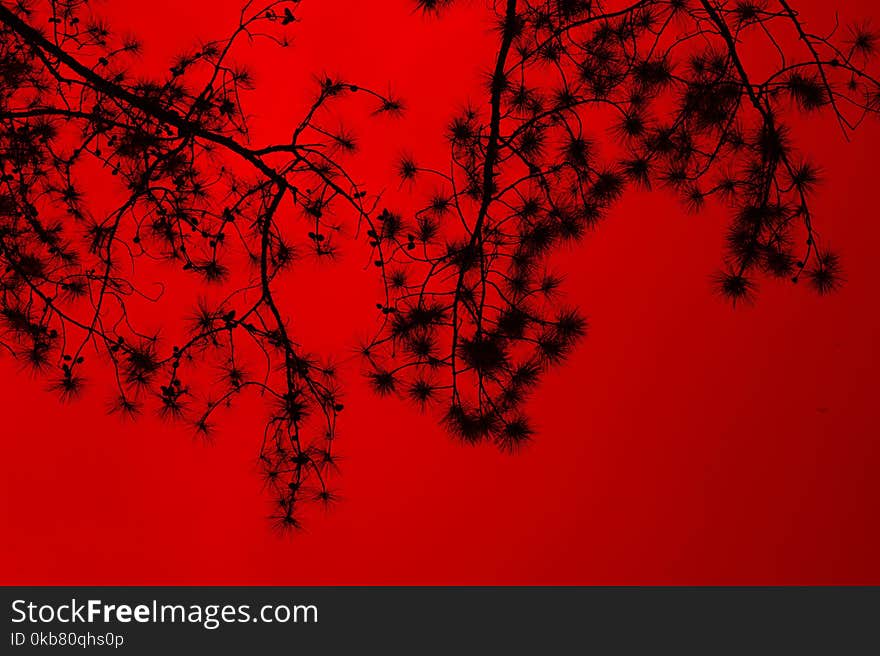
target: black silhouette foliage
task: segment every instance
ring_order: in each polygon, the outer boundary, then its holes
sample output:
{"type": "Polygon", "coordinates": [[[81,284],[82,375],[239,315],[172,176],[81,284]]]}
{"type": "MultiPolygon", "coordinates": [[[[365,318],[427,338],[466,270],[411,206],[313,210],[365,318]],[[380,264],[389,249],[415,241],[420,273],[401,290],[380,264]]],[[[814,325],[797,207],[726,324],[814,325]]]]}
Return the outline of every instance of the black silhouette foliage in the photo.
{"type": "MultiPolygon", "coordinates": [[[[595,229],[628,187],[665,187],[680,196],[687,211],[700,211],[712,198],[731,208],[724,265],[713,280],[718,293],[736,305],[753,301],[761,279],[805,280],[821,295],[835,290],[843,281],[839,256],[818,241],[809,199],[820,179],[819,166],[797,151],[790,118],[819,111],[831,112],[846,134],[880,109],[880,84],[865,68],[880,42],[868,27],[809,30],[787,0],[642,0],[634,2],[601,2],[593,0],[499,0],[493,3],[500,43],[494,68],[486,74],[486,95],[453,118],[448,129],[451,162],[419,165],[409,157],[398,171],[411,185],[440,190],[420,211],[403,222],[392,214],[394,226],[371,235],[385,257],[377,263],[396,272],[383,329],[364,351],[384,394],[400,389],[421,406],[440,404],[450,431],[468,443],[490,440],[509,451],[533,436],[522,405],[547,368],[564,360],[588,327],[584,318],[559,298],[560,278],[551,271],[553,253],[595,229]],[[749,70],[745,50],[763,61],[762,70],[749,70]]],[[[454,3],[417,1],[419,8],[439,17],[454,3]]]]}
{"type": "MultiPolygon", "coordinates": [[[[735,304],[752,301],[763,278],[804,281],[824,295],[842,284],[842,263],[816,235],[809,199],[820,180],[820,167],[796,150],[791,115],[830,111],[846,134],[880,108],[880,84],[866,69],[880,42],[867,27],[808,29],[787,0],[637,0],[498,0],[492,4],[497,17],[498,57],[486,77],[485,96],[451,119],[447,133],[451,161],[429,166],[405,155],[395,171],[414,195],[431,189],[430,200],[414,216],[376,208],[342,163],[357,147],[355,136],[321,121],[330,106],[363,97],[375,114],[400,115],[402,102],[338,78],[320,77],[312,105],[279,143],[253,145],[243,102],[254,80],[232,57],[255,39],[286,46],[299,1],[246,2],[231,35],[180,55],[161,78],[136,80],[128,70],[141,45],[115,36],[83,0],[0,0],[0,347],[44,376],[64,401],[78,396],[87,385],[83,363],[93,358],[109,364],[116,384],[111,410],[132,418],[151,405],[167,418],[189,420],[200,434],[210,435],[217,413],[244,392],[254,391],[271,401],[259,457],[280,528],[298,527],[303,503],[332,503],[336,424],[343,407],[334,369],[297,344],[276,299],[280,280],[304,250],[324,259],[336,255],[345,217],[363,229],[385,292],[378,332],[362,347],[369,382],[378,395],[403,395],[423,409],[439,407],[449,432],[466,443],[490,442],[513,453],[535,436],[523,405],[547,369],[565,360],[588,327],[584,317],[560,298],[561,279],[551,269],[553,253],[594,230],[629,187],[665,187],[679,195],[688,211],[698,211],[713,198],[731,207],[724,265],[714,279],[718,292],[735,304]],[[137,305],[157,299],[157,292],[140,282],[155,263],[169,264],[222,294],[221,301],[204,300],[189,312],[187,334],[156,334],[139,328],[137,305]],[[117,205],[102,209],[89,201],[90,186],[109,181],[121,191],[117,205]],[[765,53],[762,71],[747,68],[744,50],[765,53]]],[[[416,6],[440,20],[455,0],[416,0],[416,6]]]]}
{"type": "Polygon", "coordinates": [[[256,39],[286,46],[286,27],[294,23],[298,0],[279,0],[260,6],[246,2],[231,35],[178,56],[163,78],[137,80],[126,71],[141,47],[135,40],[119,40],[83,0],[0,3],[0,227],[2,347],[31,368],[52,378],[51,387],[65,400],[78,396],[85,386],[84,361],[98,356],[112,368],[117,391],[109,409],[132,418],[151,405],[165,418],[189,420],[201,435],[212,433],[214,416],[240,394],[253,390],[271,401],[259,460],[276,503],[272,515],[281,528],[297,526],[302,503],[333,501],[330,480],[336,459],[333,444],[338,416],[343,409],[333,368],[300,348],[276,300],[276,287],[300,251],[309,250],[319,257],[333,256],[340,227],[336,208],[370,226],[369,206],[340,162],[355,144],[345,131],[325,128],[323,120],[330,105],[355,96],[364,97],[373,113],[399,113],[401,102],[339,79],[320,77],[309,111],[290,130],[290,140],[257,148],[250,141],[244,100],[252,83],[249,71],[231,61],[233,54],[256,39]],[[137,301],[158,301],[156,289],[139,287],[155,262],[165,262],[222,293],[222,301],[202,301],[191,312],[187,333],[153,334],[138,328],[137,301]],[[108,184],[122,190],[117,206],[102,209],[86,199],[95,187],[108,184]],[[204,366],[219,374],[205,381],[204,366]]]}

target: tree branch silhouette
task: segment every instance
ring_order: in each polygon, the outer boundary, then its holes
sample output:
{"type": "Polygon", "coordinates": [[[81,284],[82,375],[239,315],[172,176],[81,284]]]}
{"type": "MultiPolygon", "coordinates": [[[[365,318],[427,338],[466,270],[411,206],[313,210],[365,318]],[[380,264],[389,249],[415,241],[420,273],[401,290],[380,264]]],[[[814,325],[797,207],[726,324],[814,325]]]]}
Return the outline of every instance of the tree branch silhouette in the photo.
{"type": "Polygon", "coordinates": [[[372,100],[376,113],[397,113],[399,101],[339,79],[321,78],[316,98],[287,141],[256,148],[250,142],[242,97],[251,83],[248,71],[230,62],[239,41],[268,39],[284,47],[286,27],[294,22],[298,1],[280,0],[261,6],[246,2],[233,34],[177,58],[164,80],[130,81],[125,68],[140,47],[135,41],[116,41],[107,27],[91,15],[85,2],[70,0],[32,4],[0,3],[0,122],[0,176],[0,250],[5,268],[0,280],[6,351],[53,378],[53,387],[66,399],[79,395],[86,381],[81,372],[87,355],[95,352],[113,368],[118,393],[111,410],[136,416],[147,402],[156,404],[162,416],[190,419],[201,434],[211,433],[213,416],[236,396],[250,390],[272,400],[273,409],[265,430],[259,461],[277,503],[273,516],[281,528],[298,526],[299,507],[308,502],[329,503],[335,498],[327,477],[335,466],[333,441],[342,405],[332,366],[322,364],[296,343],[275,298],[278,279],[296,257],[297,218],[312,226],[306,243],[319,258],[333,256],[337,208],[371,225],[367,198],[343,167],[340,157],[355,148],[348,134],[324,129],[320,119],[332,103],[357,94],[372,100]],[[188,334],[166,338],[136,328],[131,304],[138,299],[158,300],[140,288],[139,264],[157,260],[171,261],[183,271],[228,291],[220,303],[201,302],[192,312],[188,334]],[[104,212],[84,201],[83,189],[108,170],[125,191],[116,206],[104,212]],[[218,381],[205,380],[199,371],[208,362],[222,370],[218,381]],[[265,361],[261,374],[247,370],[242,362],[257,355],[265,361]],[[37,27],[41,20],[51,26],[48,33],[37,27]],[[205,395],[196,408],[197,390],[205,395]]]}
{"type": "MultiPolygon", "coordinates": [[[[254,79],[233,59],[247,44],[264,40],[284,48],[300,1],[246,2],[230,34],[178,56],[162,77],[140,80],[131,74],[140,43],[116,37],[83,0],[0,1],[0,347],[46,377],[64,400],[84,390],[87,357],[108,365],[116,387],[112,410],[131,417],[154,405],[164,417],[184,419],[208,436],[218,413],[240,395],[251,391],[272,401],[259,455],[279,528],[299,527],[303,507],[332,502],[336,427],[343,406],[335,369],[297,343],[278,293],[285,273],[304,249],[323,259],[336,255],[346,216],[365,231],[384,293],[375,334],[362,348],[370,384],[378,394],[403,394],[424,409],[439,407],[449,431],[467,443],[490,442],[514,452],[535,435],[524,404],[546,371],[564,361],[588,328],[585,318],[561,298],[562,278],[553,272],[553,255],[597,227],[629,187],[664,187],[681,197],[688,211],[698,211],[713,198],[730,208],[727,249],[714,285],[733,304],[750,302],[765,278],[807,282],[820,294],[831,292],[843,282],[840,259],[818,236],[809,198],[820,181],[820,168],[796,148],[792,117],[821,111],[835,116],[845,136],[880,109],[880,82],[868,71],[879,37],[864,27],[830,26],[823,35],[810,30],[788,0],[497,0],[490,5],[497,24],[498,49],[482,98],[453,118],[448,127],[449,160],[425,167],[407,156],[397,169],[414,197],[431,189],[431,200],[411,216],[376,206],[345,166],[357,143],[344,129],[328,129],[324,118],[337,103],[365,99],[373,114],[400,114],[402,102],[345,80],[321,76],[312,102],[282,140],[254,145],[244,102],[254,79]],[[186,332],[167,327],[159,334],[140,327],[162,294],[149,291],[150,271],[171,263],[175,274],[152,274],[170,285],[183,274],[203,284],[206,298],[190,311],[186,332]],[[106,208],[86,195],[95,188],[108,190],[106,208]]],[[[415,0],[418,7],[441,18],[455,0],[415,0]]]]}
{"type": "MultiPolygon", "coordinates": [[[[867,116],[880,110],[880,84],[866,71],[879,39],[867,28],[851,28],[847,38],[836,24],[825,37],[810,32],[786,0],[641,0],[637,2],[600,2],[593,0],[506,0],[493,3],[499,32],[498,62],[487,76],[487,99],[466,108],[449,126],[450,165],[420,166],[410,157],[398,169],[413,190],[441,188],[410,222],[386,210],[384,231],[374,235],[375,243],[387,243],[394,296],[381,331],[363,348],[373,386],[381,393],[402,393],[423,407],[441,406],[449,429],[469,444],[490,440],[504,450],[516,450],[535,433],[522,406],[544,372],[565,359],[587,328],[586,319],[559,298],[561,278],[552,272],[553,254],[597,226],[628,187],[666,187],[680,196],[689,211],[698,211],[713,197],[732,209],[724,266],[714,279],[718,292],[736,304],[752,301],[760,278],[806,279],[819,294],[834,291],[843,282],[839,256],[818,241],[809,197],[820,180],[820,168],[794,149],[790,117],[827,110],[836,116],[845,136],[867,116]],[[761,53],[763,69],[747,64],[740,52],[761,53]]],[[[455,0],[416,0],[420,8],[441,18],[455,0]]]]}

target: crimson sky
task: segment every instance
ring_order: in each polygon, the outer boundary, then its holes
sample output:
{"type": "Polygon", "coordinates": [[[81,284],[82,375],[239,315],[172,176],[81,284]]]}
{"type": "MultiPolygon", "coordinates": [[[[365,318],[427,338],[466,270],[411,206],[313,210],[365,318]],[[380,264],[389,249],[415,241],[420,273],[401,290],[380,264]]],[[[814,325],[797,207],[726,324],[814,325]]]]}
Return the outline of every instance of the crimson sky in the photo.
{"type": "MultiPolygon", "coordinates": [[[[262,417],[259,402],[240,404],[209,446],[193,438],[190,430],[149,417],[128,425],[105,415],[106,396],[100,388],[65,406],[7,357],[0,358],[0,463],[1,581],[5,583],[134,584],[621,584],[880,583],[880,447],[876,436],[880,331],[876,162],[880,125],[870,122],[847,144],[831,118],[798,122],[800,144],[821,162],[825,181],[814,206],[821,238],[843,255],[848,283],[834,296],[819,298],[807,289],[766,282],[755,306],[733,309],[713,296],[709,279],[720,263],[726,218],[721,208],[690,216],[665,192],[629,194],[594,235],[562,258],[569,298],[589,315],[592,330],[568,364],[548,376],[531,406],[541,434],[522,455],[505,456],[488,447],[464,448],[399,399],[377,399],[359,378],[357,361],[348,364],[346,410],[338,443],[343,459],[342,503],[291,539],[272,533],[255,463],[262,417]]],[[[402,150],[427,162],[444,162],[443,126],[454,111],[479,93],[482,73],[492,62],[494,42],[483,0],[466,3],[438,21],[414,12],[410,0],[372,2],[307,0],[291,49],[257,48],[249,56],[258,85],[249,98],[257,142],[283,135],[308,99],[302,88],[315,73],[328,72],[403,96],[409,108],[404,120],[358,121],[362,152],[350,166],[372,191],[401,194],[389,172],[402,150]]],[[[372,326],[377,281],[364,274],[361,253],[354,249],[337,265],[303,264],[289,282],[299,290],[293,314],[298,337],[316,351],[349,357],[363,326],[372,326]]],[[[240,0],[126,2],[103,0],[97,7],[120,31],[137,33],[145,43],[144,71],[160,70],[174,53],[222,32],[235,20],[240,0]]],[[[844,20],[880,17],[874,2],[796,1],[816,31],[833,23],[834,4],[844,20]]]]}

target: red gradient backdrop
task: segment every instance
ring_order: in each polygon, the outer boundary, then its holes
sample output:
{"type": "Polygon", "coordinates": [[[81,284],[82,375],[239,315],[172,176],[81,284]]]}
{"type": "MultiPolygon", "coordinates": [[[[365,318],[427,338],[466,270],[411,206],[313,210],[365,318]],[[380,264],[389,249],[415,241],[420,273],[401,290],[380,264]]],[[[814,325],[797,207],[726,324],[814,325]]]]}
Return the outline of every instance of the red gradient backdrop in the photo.
{"type": "MultiPolygon", "coordinates": [[[[833,120],[821,118],[799,123],[800,140],[821,162],[826,180],[815,202],[821,237],[844,256],[848,283],[835,295],[821,299],[806,288],[765,283],[756,306],[732,309],[712,294],[709,280],[720,261],[726,216],[718,208],[690,217],[664,192],[630,194],[595,235],[563,257],[569,297],[591,318],[592,331],[567,365],[548,376],[531,405],[541,434],[523,454],[508,457],[489,447],[468,448],[453,441],[428,417],[395,399],[377,399],[363,384],[355,361],[347,367],[346,410],[338,444],[344,456],[340,505],[290,538],[272,533],[255,461],[259,443],[260,405],[244,403],[227,417],[212,445],[193,439],[190,430],[148,416],[133,424],[106,415],[102,389],[66,406],[6,357],[0,360],[0,523],[0,583],[21,584],[701,584],[880,583],[880,446],[877,427],[880,315],[876,298],[880,284],[877,170],[880,124],[866,124],[851,143],[844,141],[833,120]]],[[[406,119],[360,124],[361,153],[351,167],[372,190],[397,188],[387,172],[404,148],[426,163],[444,161],[443,127],[454,110],[476,94],[495,47],[483,0],[465,3],[438,22],[413,12],[411,0],[310,2],[303,3],[293,48],[282,51],[257,46],[250,56],[258,87],[249,99],[257,142],[285,132],[307,98],[302,89],[311,74],[326,71],[381,89],[389,83],[408,103],[406,119]]],[[[336,266],[303,264],[291,280],[301,300],[291,311],[299,338],[315,350],[346,355],[374,314],[376,284],[355,248],[336,266]],[[327,312],[346,316],[328,325],[327,312]]],[[[240,0],[201,2],[103,0],[97,7],[119,30],[137,33],[145,42],[144,71],[200,40],[220,35],[235,20],[240,0]]],[[[845,19],[880,18],[874,2],[797,0],[811,26],[829,26],[837,8],[845,19]]]]}

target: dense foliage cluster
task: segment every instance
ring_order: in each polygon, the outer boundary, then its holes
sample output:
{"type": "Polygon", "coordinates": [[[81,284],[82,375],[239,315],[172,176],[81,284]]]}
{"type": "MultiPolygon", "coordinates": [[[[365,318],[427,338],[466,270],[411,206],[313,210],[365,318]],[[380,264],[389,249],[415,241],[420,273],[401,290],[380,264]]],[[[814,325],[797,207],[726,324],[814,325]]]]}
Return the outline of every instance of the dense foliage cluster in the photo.
{"type": "MultiPolygon", "coordinates": [[[[385,244],[393,297],[384,331],[365,349],[373,365],[372,380],[379,393],[400,390],[420,404],[440,402],[451,431],[470,443],[490,439],[504,449],[514,449],[534,434],[521,405],[543,371],[562,360],[586,329],[584,318],[559,300],[560,278],[550,270],[552,253],[562,245],[578,241],[598,224],[628,187],[667,187],[680,196],[689,211],[697,211],[714,197],[732,209],[724,267],[716,278],[717,290],[734,303],[750,301],[761,277],[808,283],[821,295],[832,291],[842,282],[839,257],[819,242],[809,198],[819,179],[820,167],[797,150],[789,119],[806,112],[832,111],[846,133],[880,109],[880,85],[865,70],[880,41],[868,28],[836,29],[825,37],[809,32],[787,0],[642,0],[635,2],[601,2],[594,0],[501,0],[495,3],[500,41],[495,67],[487,75],[486,96],[454,118],[449,126],[450,162],[422,166],[407,157],[398,172],[406,180],[440,190],[413,218],[385,213],[374,243],[385,244]]],[[[424,11],[441,13],[455,2],[419,0],[424,11]]]]}
{"type": "MultiPolygon", "coordinates": [[[[731,207],[728,248],[716,287],[735,303],[750,300],[761,277],[806,282],[825,294],[841,283],[841,264],[817,236],[809,201],[821,168],[797,150],[789,118],[801,113],[831,111],[847,133],[880,108],[880,85],[866,68],[880,41],[869,29],[836,27],[820,35],[806,27],[788,0],[636,0],[496,0],[498,50],[484,94],[448,124],[449,161],[426,164],[404,157],[397,172],[412,189],[434,189],[430,203],[412,215],[376,207],[342,164],[356,142],[345,130],[327,128],[321,118],[331,104],[365,99],[374,114],[400,114],[402,102],[341,79],[321,77],[310,108],[275,144],[254,145],[244,104],[252,76],[232,58],[257,39],[285,46],[299,0],[246,3],[231,34],[179,56],[162,76],[150,80],[133,74],[138,42],[117,37],[84,0],[1,0],[0,10],[0,347],[48,378],[63,399],[82,391],[86,358],[108,363],[116,383],[112,410],[134,416],[151,403],[165,416],[186,418],[208,434],[217,410],[250,389],[272,401],[259,459],[277,504],[274,518],[284,527],[297,526],[303,501],[332,502],[333,441],[342,404],[334,370],[300,347],[276,298],[278,279],[304,247],[321,257],[335,254],[342,220],[353,221],[368,241],[386,297],[379,305],[380,329],[362,348],[371,384],[379,394],[402,394],[425,408],[439,406],[451,432],[469,443],[488,440],[513,451],[534,434],[522,405],[547,368],[562,361],[587,329],[581,314],[559,300],[560,278],[550,270],[552,252],[593,230],[629,186],[668,186],[694,212],[714,197],[731,207]],[[163,261],[223,292],[223,300],[194,307],[186,335],[158,335],[139,328],[137,306],[159,298],[145,270],[163,261]],[[117,189],[119,202],[101,208],[87,201],[90,184],[117,189]],[[199,375],[206,362],[222,373],[213,380],[199,375]]],[[[425,11],[441,15],[455,0],[416,0],[425,11]]]]}

